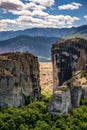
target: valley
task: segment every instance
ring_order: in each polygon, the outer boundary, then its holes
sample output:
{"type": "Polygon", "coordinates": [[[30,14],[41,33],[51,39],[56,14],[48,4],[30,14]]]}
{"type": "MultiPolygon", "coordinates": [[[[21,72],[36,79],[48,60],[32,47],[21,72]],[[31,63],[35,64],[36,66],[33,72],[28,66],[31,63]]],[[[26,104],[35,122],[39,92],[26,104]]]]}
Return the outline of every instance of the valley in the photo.
{"type": "Polygon", "coordinates": [[[51,95],[53,90],[53,82],[52,69],[52,63],[50,62],[40,62],[40,83],[41,89],[41,93],[45,95],[51,95]]]}

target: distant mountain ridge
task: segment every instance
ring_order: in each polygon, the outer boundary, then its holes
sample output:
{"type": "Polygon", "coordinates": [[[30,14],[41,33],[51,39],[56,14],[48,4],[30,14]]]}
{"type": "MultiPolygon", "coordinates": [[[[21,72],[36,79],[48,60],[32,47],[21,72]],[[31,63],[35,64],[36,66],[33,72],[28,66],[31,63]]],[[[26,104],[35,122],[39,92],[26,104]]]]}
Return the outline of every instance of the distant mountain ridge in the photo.
{"type": "Polygon", "coordinates": [[[50,49],[53,43],[54,43],[59,40],[61,40],[61,38],[54,37],[48,38],[50,37],[33,37],[22,35],[20,36],[18,36],[14,38],[8,40],[0,41],[0,53],[15,52],[19,52],[17,51],[22,52],[26,52],[26,51],[31,53],[37,56],[38,56],[40,61],[50,61],[50,58],[51,54],[50,49]]]}
{"type": "Polygon", "coordinates": [[[27,36],[38,37],[36,36],[41,37],[55,37],[68,38],[79,37],[86,38],[87,36],[87,25],[81,25],[83,26],[68,28],[60,28],[62,29],[56,28],[34,28],[22,30],[16,31],[6,31],[0,32],[0,41],[5,40],[16,37],[16,36],[25,35],[27,36]]]}
{"type": "Polygon", "coordinates": [[[54,28],[33,28],[24,30],[14,31],[6,31],[0,32],[0,53],[13,52],[19,51],[20,52],[25,52],[27,51],[39,57],[39,61],[49,61],[51,60],[50,56],[51,58],[51,54],[50,52],[52,44],[59,40],[63,39],[67,39],[77,37],[83,38],[87,39],[87,25],[84,25],[79,27],[65,28],[60,28],[62,29],[54,28]]]}

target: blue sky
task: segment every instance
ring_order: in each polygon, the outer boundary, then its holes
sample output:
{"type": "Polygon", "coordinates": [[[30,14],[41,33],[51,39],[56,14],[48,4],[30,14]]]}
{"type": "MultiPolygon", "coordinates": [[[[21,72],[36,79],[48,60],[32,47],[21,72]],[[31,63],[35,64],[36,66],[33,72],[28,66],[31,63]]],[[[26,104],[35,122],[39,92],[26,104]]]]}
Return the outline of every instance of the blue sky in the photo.
{"type": "Polygon", "coordinates": [[[22,29],[38,27],[43,28],[49,27],[56,28],[62,28],[67,27],[78,26],[82,25],[87,24],[87,0],[0,0],[0,31],[15,30],[22,30],[22,29]]]}

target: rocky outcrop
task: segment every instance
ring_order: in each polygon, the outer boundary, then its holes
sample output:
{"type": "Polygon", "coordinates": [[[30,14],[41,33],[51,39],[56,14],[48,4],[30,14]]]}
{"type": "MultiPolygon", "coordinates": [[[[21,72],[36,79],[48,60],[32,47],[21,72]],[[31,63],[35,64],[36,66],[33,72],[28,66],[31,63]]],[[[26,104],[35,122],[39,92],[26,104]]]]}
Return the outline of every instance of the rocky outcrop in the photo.
{"type": "MultiPolygon", "coordinates": [[[[87,85],[82,85],[79,79],[80,79],[82,71],[87,69],[87,41],[83,39],[78,38],[74,38],[74,39],[65,40],[57,42],[57,43],[52,46],[52,52],[53,70],[53,93],[54,91],[51,101],[48,106],[48,109],[51,113],[51,109],[52,107],[59,111],[61,110],[61,112],[60,113],[66,113],[71,109],[74,107],[78,107],[80,104],[80,102],[81,98],[87,96],[87,85]],[[62,86],[67,86],[68,89],[65,91],[61,91],[61,93],[60,95],[60,88],[64,87],[62,86]],[[59,98],[61,94],[61,102],[57,100],[57,102],[56,100],[58,96],[59,98]],[[64,107],[65,107],[63,104],[65,103],[66,105],[66,112],[64,111],[64,107]],[[57,93],[56,95],[55,97],[55,93],[57,93]],[[56,102],[56,106],[55,103],[55,101],[56,102]],[[71,104],[69,105],[66,104],[71,104]],[[64,96],[65,95],[67,96],[64,96]]],[[[54,109],[53,111],[55,112],[54,109]]]]}
{"type": "Polygon", "coordinates": [[[52,48],[52,53],[53,69],[53,74],[54,92],[58,87],[58,86],[62,85],[65,81],[69,80],[77,71],[82,70],[84,69],[87,62],[87,41],[83,39],[76,38],[74,39],[60,41],[53,45],[52,48]]]}
{"type": "Polygon", "coordinates": [[[39,77],[39,64],[37,58],[31,54],[27,53],[21,53],[18,52],[14,53],[9,53],[0,55],[0,106],[11,106],[18,107],[23,105],[29,102],[29,100],[36,101],[39,97],[40,92],[39,77]]]}
{"type": "Polygon", "coordinates": [[[50,101],[47,107],[49,111],[50,112],[54,114],[59,113],[64,113],[62,114],[67,113],[69,112],[67,111],[70,111],[72,106],[71,105],[71,95],[70,91],[67,86],[63,86],[59,88],[58,91],[56,91],[54,92],[50,101]]]}

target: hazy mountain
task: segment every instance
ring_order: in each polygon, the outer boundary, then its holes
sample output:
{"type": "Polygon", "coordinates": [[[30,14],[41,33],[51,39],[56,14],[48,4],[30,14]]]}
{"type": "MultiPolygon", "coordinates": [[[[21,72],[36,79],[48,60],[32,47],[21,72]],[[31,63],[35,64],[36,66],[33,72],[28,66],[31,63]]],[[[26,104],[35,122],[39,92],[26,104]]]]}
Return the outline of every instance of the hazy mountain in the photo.
{"type": "Polygon", "coordinates": [[[0,32],[0,41],[5,40],[16,37],[16,36],[25,35],[35,37],[39,36],[37,37],[55,37],[68,38],[77,37],[81,37],[86,38],[87,36],[87,25],[84,25],[79,27],[65,28],[60,28],[62,29],[54,28],[33,28],[24,30],[14,31],[10,31],[4,32],[6,31],[0,32]]]}
{"type": "Polygon", "coordinates": [[[40,61],[47,61],[51,60],[49,59],[51,55],[50,52],[52,51],[50,51],[52,44],[59,40],[60,40],[60,38],[50,37],[52,38],[46,37],[32,37],[21,35],[22,36],[18,36],[14,38],[8,40],[2,41],[0,41],[0,53],[13,52],[17,51],[21,52],[25,52],[27,51],[37,56],[38,56],[40,61]]]}
{"type": "Polygon", "coordinates": [[[40,61],[49,61],[50,57],[51,56],[50,51],[52,44],[61,39],[71,38],[76,37],[81,37],[87,39],[87,25],[84,25],[79,27],[65,28],[60,29],[56,28],[35,28],[23,30],[15,31],[10,31],[4,32],[6,31],[0,32],[0,53],[13,52],[18,51],[23,52],[28,51],[33,54],[37,56],[38,56],[40,61]]]}

